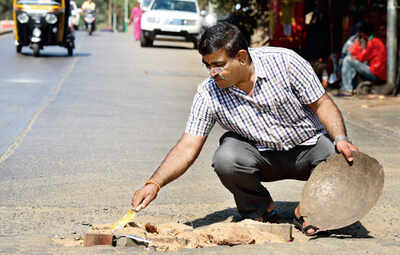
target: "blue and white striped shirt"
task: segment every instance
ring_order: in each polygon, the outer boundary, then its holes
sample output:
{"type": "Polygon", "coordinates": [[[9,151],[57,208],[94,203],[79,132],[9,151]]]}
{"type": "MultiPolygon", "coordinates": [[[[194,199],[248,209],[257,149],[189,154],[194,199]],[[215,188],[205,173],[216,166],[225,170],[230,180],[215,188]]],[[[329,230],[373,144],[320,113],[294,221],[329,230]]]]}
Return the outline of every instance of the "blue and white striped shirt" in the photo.
{"type": "Polygon", "coordinates": [[[201,136],[207,136],[214,125],[216,121],[225,129],[232,131],[254,142],[259,150],[288,150],[300,144],[315,144],[319,136],[325,131],[318,118],[307,105],[311,104],[324,95],[325,91],[309,63],[292,50],[275,47],[263,47],[259,48],[249,48],[250,56],[255,67],[256,79],[252,98],[235,86],[225,89],[219,88],[213,79],[209,78],[200,85],[194,98],[190,114],[186,126],[185,133],[201,136]]]}

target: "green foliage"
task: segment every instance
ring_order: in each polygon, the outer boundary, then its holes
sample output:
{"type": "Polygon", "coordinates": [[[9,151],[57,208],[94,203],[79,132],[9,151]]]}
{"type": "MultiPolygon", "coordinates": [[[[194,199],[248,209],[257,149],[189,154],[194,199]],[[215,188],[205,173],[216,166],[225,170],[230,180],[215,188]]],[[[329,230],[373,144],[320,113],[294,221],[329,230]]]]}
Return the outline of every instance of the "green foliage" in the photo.
{"type": "MultiPolygon", "coordinates": [[[[248,30],[248,34],[252,34],[252,30],[259,25],[265,26],[267,22],[268,0],[198,0],[200,9],[207,9],[208,2],[212,3],[216,6],[216,10],[219,16],[236,15],[235,19],[240,21],[240,26],[248,30]],[[241,8],[237,12],[235,8],[236,4],[240,4],[241,8]]],[[[112,7],[113,11],[117,16],[117,28],[122,29],[124,22],[124,18],[125,0],[92,0],[96,3],[97,17],[97,22],[99,25],[108,23],[109,15],[109,1],[112,1],[112,7]]],[[[12,18],[12,0],[0,0],[0,19],[8,19],[12,18]]],[[[128,0],[128,16],[130,16],[131,9],[137,4],[137,0],[128,0]]],[[[78,7],[81,7],[84,0],[75,0],[78,7]]]]}
{"type": "Polygon", "coordinates": [[[0,0],[0,20],[3,19],[12,19],[12,9],[13,1],[11,0],[0,0]]]}
{"type": "Polygon", "coordinates": [[[221,14],[220,15],[220,19],[227,21],[236,25],[241,29],[248,38],[249,42],[251,36],[256,28],[260,27],[268,27],[268,8],[269,0],[210,0],[216,7],[217,13],[221,14]],[[239,6],[239,9],[235,8],[239,6]]]}

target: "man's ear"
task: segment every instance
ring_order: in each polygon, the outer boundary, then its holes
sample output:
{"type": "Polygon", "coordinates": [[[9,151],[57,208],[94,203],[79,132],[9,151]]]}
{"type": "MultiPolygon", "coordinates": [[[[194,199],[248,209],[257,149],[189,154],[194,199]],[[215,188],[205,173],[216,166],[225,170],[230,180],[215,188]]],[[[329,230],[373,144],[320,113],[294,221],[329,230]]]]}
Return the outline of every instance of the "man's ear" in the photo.
{"type": "Polygon", "coordinates": [[[247,64],[248,62],[248,54],[246,50],[242,49],[238,51],[237,55],[236,55],[238,59],[241,64],[247,64]]]}

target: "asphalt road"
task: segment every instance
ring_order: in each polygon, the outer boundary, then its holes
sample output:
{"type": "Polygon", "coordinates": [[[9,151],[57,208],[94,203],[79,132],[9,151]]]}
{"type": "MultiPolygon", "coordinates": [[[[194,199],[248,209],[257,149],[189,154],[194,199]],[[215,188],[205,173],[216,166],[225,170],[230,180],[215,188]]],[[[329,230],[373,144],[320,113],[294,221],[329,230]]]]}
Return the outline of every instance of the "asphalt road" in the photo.
{"type": "MultiPolygon", "coordinates": [[[[106,247],[81,248],[56,245],[53,239],[70,240],[85,233],[91,224],[113,223],[129,209],[132,193],[143,184],[183,132],[196,87],[207,75],[201,64],[201,58],[191,44],[156,42],[154,48],[140,48],[138,42],[133,41],[131,34],[96,33],[91,37],[80,31],[77,35],[77,48],[73,57],[67,57],[66,49],[55,47],[44,48],[39,58],[32,57],[30,50],[24,48],[21,56],[16,54],[11,35],[0,36],[0,129],[0,254],[66,254],[107,253],[120,254],[147,253],[143,251],[106,247]]],[[[381,125],[380,114],[375,112],[377,121],[354,111],[355,107],[343,100],[336,102],[343,107],[350,134],[362,150],[379,159],[390,177],[385,186],[385,192],[377,207],[362,221],[349,228],[350,236],[307,241],[295,231],[296,242],[288,244],[275,244],[259,246],[221,247],[203,250],[186,250],[178,253],[187,254],[314,254],[326,253],[353,254],[355,248],[361,253],[384,254],[399,253],[400,180],[398,171],[400,134],[396,131],[381,125]]],[[[163,189],[156,201],[139,214],[138,221],[158,223],[171,221],[190,222],[196,227],[228,219],[237,214],[232,197],[221,185],[209,164],[223,130],[215,127],[198,159],[188,173],[163,189]]],[[[282,215],[289,218],[300,197],[304,182],[282,181],[268,185],[282,215]]]]}

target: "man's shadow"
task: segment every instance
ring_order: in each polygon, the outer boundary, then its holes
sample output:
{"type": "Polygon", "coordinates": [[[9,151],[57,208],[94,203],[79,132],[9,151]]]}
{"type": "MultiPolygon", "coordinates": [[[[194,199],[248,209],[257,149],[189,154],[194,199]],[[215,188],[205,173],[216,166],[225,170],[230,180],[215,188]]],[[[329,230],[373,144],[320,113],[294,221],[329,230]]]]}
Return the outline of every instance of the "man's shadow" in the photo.
{"type": "MultiPolygon", "coordinates": [[[[228,208],[223,210],[217,211],[207,215],[205,217],[186,222],[183,224],[196,228],[205,226],[220,222],[238,222],[243,220],[236,208],[228,208]]],[[[358,221],[343,228],[321,232],[317,235],[312,237],[310,240],[314,240],[320,238],[336,238],[340,239],[353,238],[372,238],[374,237],[369,235],[369,231],[358,221]]],[[[299,203],[297,202],[289,202],[275,201],[275,206],[278,214],[278,218],[277,223],[285,223],[292,224],[294,216],[294,211],[299,203]]]]}

